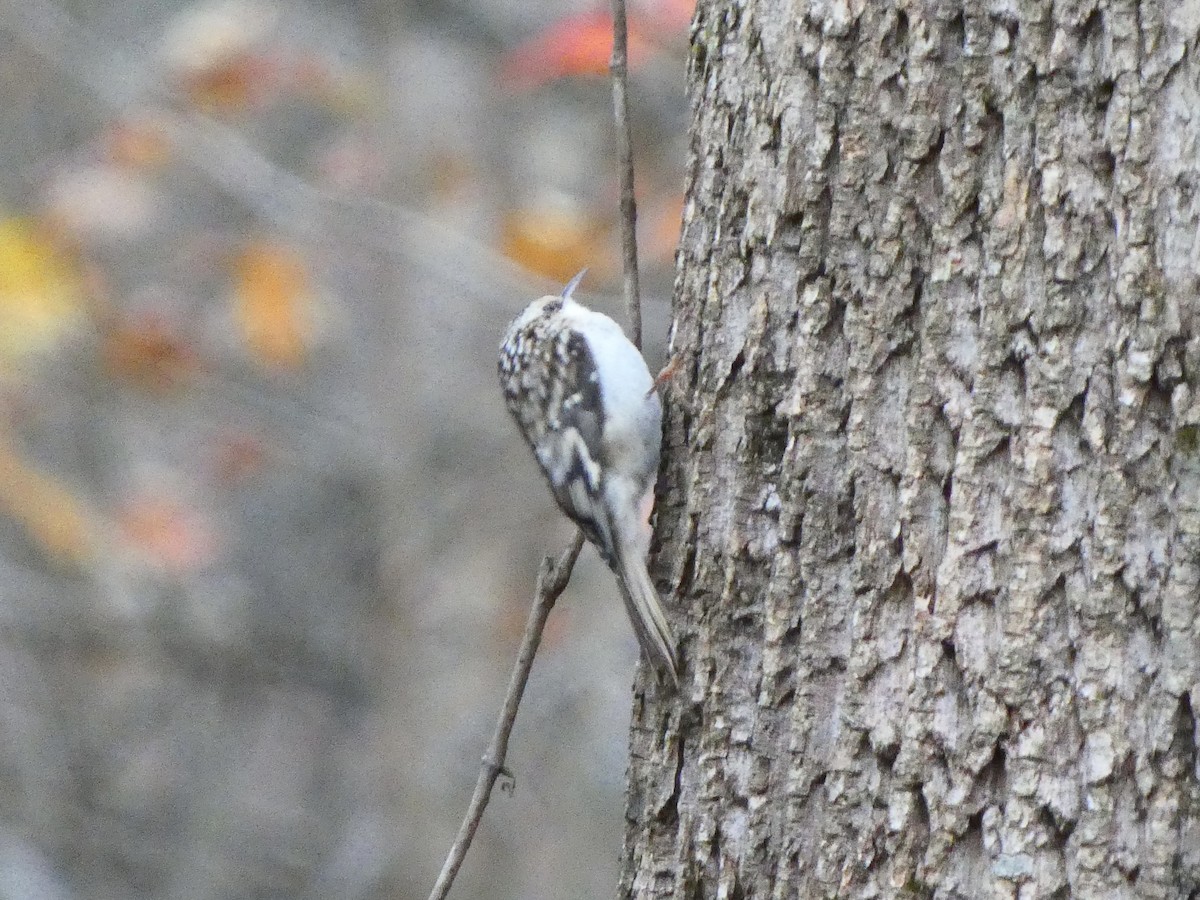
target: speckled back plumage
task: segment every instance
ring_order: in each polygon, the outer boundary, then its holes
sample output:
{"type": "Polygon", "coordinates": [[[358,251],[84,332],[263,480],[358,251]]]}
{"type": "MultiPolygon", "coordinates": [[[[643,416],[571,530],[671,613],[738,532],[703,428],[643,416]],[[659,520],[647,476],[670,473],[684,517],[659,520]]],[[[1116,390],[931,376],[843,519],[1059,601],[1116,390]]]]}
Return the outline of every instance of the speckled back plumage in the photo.
{"type": "Polygon", "coordinates": [[[527,313],[514,322],[502,343],[498,369],[507,407],[539,461],[558,504],[569,517],[576,522],[607,559],[612,556],[612,541],[609,527],[597,510],[601,493],[604,461],[602,407],[597,369],[584,336],[564,326],[560,316],[563,300],[548,297],[537,316],[527,313]]]}

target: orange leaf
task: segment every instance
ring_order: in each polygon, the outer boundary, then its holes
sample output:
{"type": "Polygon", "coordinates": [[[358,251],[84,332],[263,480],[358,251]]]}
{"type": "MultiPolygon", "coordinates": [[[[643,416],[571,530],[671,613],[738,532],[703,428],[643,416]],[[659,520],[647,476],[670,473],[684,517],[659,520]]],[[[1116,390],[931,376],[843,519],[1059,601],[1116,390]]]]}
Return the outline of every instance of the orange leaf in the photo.
{"type": "Polygon", "coordinates": [[[161,55],[168,71],[194,102],[206,108],[239,108],[259,103],[278,86],[279,64],[266,53],[266,45],[275,33],[279,13],[272,4],[246,0],[202,0],[184,8],[167,29],[161,49],[161,55]]]}
{"type": "Polygon", "coordinates": [[[239,110],[261,106],[279,87],[280,71],[277,61],[265,55],[246,55],[225,62],[219,65],[190,74],[182,80],[182,86],[192,102],[202,109],[212,111],[224,109],[239,110]]]}
{"type": "Polygon", "coordinates": [[[261,471],[267,463],[269,451],[265,443],[255,435],[243,432],[230,432],[221,436],[214,448],[214,473],[221,482],[228,484],[239,482],[261,471]]]}
{"type": "Polygon", "coordinates": [[[139,321],[119,323],[105,333],[102,341],[101,354],[106,369],[110,375],[128,380],[147,388],[163,390],[177,386],[183,377],[196,370],[198,363],[196,355],[190,346],[162,320],[153,316],[147,316],[139,321]]]}
{"type": "Polygon", "coordinates": [[[157,169],[169,160],[171,151],[170,143],[162,124],[148,117],[120,120],[106,131],[104,141],[110,159],[114,162],[132,169],[157,169]]]}
{"type": "Polygon", "coordinates": [[[237,322],[251,352],[260,363],[269,367],[295,369],[303,364],[313,336],[313,301],[307,271],[299,255],[286,246],[264,241],[250,246],[241,256],[236,267],[235,311],[237,322]]]}
{"type": "Polygon", "coordinates": [[[149,494],[140,497],[125,505],[117,518],[122,536],[152,562],[171,572],[180,573],[192,571],[211,561],[215,554],[216,541],[210,529],[205,526],[198,515],[186,509],[174,498],[156,494],[149,494]]]}
{"type": "Polygon", "coordinates": [[[556,281],[565,282],[584,267],[592,267],[595,274],[601,274],[608,251],[603,227],[571,211],[553,208],[519,210],[506,216],[501,228],[501,247],[504,254],[532,272],[544,275],[556,281]]]}
{"type": "MultiPolygon", "coordinates": [[[[611,15],[606,12],[588,12],[561,19],[506,54],[502,62],[501,77],[512,89],[532,89],[562,76],[583,75],[601,75],[608,74],[612,49],[613,24],[611,15]]],[[[628,26],[628,66],[634,69],[654,54],[656,48],[643,29],[631,21],[628,26]]]]}
{"type": "Polygon", "coordinates": [[[4,442],[0,440],[0,509],[23,526],[31,539],[52,558],[62,563],[81,565],[93,555],[93,540],[87,512],[70,491],[56,480],[31,468],[4,442]]]}

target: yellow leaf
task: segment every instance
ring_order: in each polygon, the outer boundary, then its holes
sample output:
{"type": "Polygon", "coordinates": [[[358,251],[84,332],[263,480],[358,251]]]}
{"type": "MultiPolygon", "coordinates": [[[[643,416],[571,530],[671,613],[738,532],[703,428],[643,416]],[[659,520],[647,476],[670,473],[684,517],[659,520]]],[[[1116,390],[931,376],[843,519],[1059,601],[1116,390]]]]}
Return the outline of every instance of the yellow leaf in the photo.
{"type": "Polygon", "coordinates": [[[294,88],[303,96],[336,114],[349,118],[360,117],[382,107],[383,101],[379,88],[365,76],[344,67],[335,66],[318,57],[310,55],[297,57],[290,68],[288,77],[294,88]]]}
{"type": "Polygon", "coordinates": [[[13,367],[27,356],[50,345],[77,318],[82,308],[82,280],[76,264],[45,234],[40,231],[29,218],[0,219],[0,374],[13,367]]]}
{"type": "Polygon", "coordinates": [[[235,313],[237,323],[251,352],[260,363],[270,367],[295,369],[304,363],[313,332],[313,301],[307,271],[298,254],[284,246],[264,241],[253,245],[242,254],[236,268],[235,313]]]}
{"type": "Polygon", "coordinates": [[[70,491],[57,481],[33,469],[17,456],[8,445],[0,440],[0,510],[17,521],[25,528],[31,539],[51,557],[60,562],[81,565],[93,555],[93,544],[88,514],[70,491]]]}

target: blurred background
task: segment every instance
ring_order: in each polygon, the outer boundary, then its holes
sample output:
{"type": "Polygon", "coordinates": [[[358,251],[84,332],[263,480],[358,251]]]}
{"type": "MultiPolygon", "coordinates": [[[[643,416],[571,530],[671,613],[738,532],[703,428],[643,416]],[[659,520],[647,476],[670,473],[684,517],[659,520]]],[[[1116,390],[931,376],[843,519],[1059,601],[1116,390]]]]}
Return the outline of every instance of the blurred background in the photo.
{"type": "MultiPolygon", "coordinates": [[[[502,327],[527,302],[589,265],[584,299],[620,317],[607,1],[375,0],[311,3],[260,0],[0,0],[0,899],[425,898],[458,825],[506,684],[541,558],[571,538],[503,406],[494,374],[502,327]]],[[[636,647],[610,577],[589,549],[551,620],[508,756],[516,791],[496,795],[452,897],[596,898],[613,894],[622,829],[627,720],[636,647]]],[[[683,84],[690,4],[650,0],[631,6],[631,87],[650,365],[661,363],[682,197],[685,119],[683,84]]]]}

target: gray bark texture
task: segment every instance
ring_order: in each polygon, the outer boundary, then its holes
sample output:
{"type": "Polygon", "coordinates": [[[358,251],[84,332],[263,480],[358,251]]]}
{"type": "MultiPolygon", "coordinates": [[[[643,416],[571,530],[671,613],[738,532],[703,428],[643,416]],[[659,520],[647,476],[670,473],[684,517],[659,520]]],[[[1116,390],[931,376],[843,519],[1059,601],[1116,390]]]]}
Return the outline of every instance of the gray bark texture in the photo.
{"type": "Polygon", "coordinates": [[[680,698],[640,694],[635,705],[621,896],[642,898],[977,897],[1185,898],[1200,893],[1200,780],[1196,710],[1200,702],[1200,59],[1198,2],[814,2],[701,0],[691,36],[692,155],[677,282],[673,350],[682,360],[667,415],[654,573],[675,619],[685,668],[680,698]]]}

